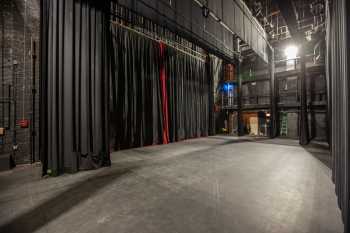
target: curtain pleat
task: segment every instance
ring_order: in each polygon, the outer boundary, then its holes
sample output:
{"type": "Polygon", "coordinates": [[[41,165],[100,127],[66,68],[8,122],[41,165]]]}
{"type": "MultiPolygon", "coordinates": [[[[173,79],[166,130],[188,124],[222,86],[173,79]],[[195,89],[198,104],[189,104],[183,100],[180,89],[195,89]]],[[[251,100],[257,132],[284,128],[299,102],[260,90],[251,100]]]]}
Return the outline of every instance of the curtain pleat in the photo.
{"type": "Polygon", "coordinates": [[[160,144],[209,135],[209,124],[210,78],[206,71],[206,67],[204,62],[146,38],[117,25],[111,25],[113,54],[111,58],[111,79],[110,98],[111,107],[110,112],[112,129],[111,134],[111,145],[116,150],[149,145],[160,144]]]}
{"type": "Polygon", "coordinates": [[[335,184],[335,191],[338,197],[338,203],[341,210],[344,224],[344,233],[350,232],[350,214],[349,204],[350,196],[349,192],[350,188],[349,173],[350,175],[349,158],[349,115],[349,71],[350,59],[349,59],[350,17],[349,13],[350,9],[350,1],[342,0],[336,1],[326,1],[327,31],[327,53],[326,60],[327,64],[328,104],[329,117],[330,121],[332,165],[332,177],[335,184]]]}
{"type": "Polygon", "coordinates": [[[205,62],[120,27],[109,22],[109,5],[102,1],[98,2],[90,0],[42,0],[43,20],[42,24],[41,75],[40,151],[44,173],[55,175],[65,172],[75,172],[79,170],[95,168],[110,164],[109,147],[116,150],[171,142],[209,135],[210,77],[206,71],[205,62]]]}
{"type": "Polygon", "coordinates": [[[112,146],[116,149],[122,149],[162,143],[163,125],[162,102],[160,80],[160,57],[158,44],[129,32],[122,28],[112,25],[112,43],[113,49],[111,70],[111,103],[113,103],[110,110],[111,120],[113,127],[113,132],[111,132],[111,137],[113,141],[112,146]]]}
{"type": "Polygon", "coordinates": [[[170,142],[203,136],[208,136],[209,132],[209,115],[210,111],[209,107],[210,95],[209,87],[210,83],[210,76],[207,75],[205,71],[205,63],[188,55],[177,52],[170,48],[168,54],[166,61],[167,63],[168,82],[167,86],[168,90],[169,98],[168,102],[169,106],[170,126],[169,124],[170,142]]]}
{"type": "Polygon", "coordinates": [[[160,81],[161,85],[162,101],[162,105],[163,125],[163,134],[162,136],[163,140],[163,144],[165,144],[169,143],[169,123],[168,118],[169,120],[168,107],[168,97],[167,82],[166,67],[164,62],[165,56],[165,46],[163,43],[159,43],[160,57],[160,81]]]}
{"type": "Polygon", "coordinates": [[[108,72],[104,72],[108,66],[108,52],[106,40],[109,30],[105,30],[109,23],[104,12],[108,12],[103,4],[85,0],[44,0],[42,4],[43,17],[41,41],[45,41],[41,50],[41,100],[40,127],[41,133],[40,144],[44,145],[40,151],[43,164],[43,170],[44,174],[58,175],[64,172],[75,172],[79,170],[95,168],[109,164],[108,129],[108,88],[109,84],[108,72]]]}

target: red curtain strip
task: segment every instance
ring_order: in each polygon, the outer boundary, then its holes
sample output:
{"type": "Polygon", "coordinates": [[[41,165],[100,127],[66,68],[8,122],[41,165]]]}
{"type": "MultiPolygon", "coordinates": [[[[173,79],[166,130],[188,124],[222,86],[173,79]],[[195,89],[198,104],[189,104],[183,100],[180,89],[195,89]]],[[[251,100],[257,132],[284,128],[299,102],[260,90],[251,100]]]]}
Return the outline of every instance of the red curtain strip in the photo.
{"type": "Polygon", "coordinates": [[[160,79],[161,85],[162,99],[162,103],[163,123],[163,144],[168,144],[169,142],[169,123],[168,108],[168,104],[167,85],[167,79],[166,75],[164,59],[165,59],[165,44],[161,42],[159,43],[160,53],[160,62],[161,60],[160,69],[160,79]]]}

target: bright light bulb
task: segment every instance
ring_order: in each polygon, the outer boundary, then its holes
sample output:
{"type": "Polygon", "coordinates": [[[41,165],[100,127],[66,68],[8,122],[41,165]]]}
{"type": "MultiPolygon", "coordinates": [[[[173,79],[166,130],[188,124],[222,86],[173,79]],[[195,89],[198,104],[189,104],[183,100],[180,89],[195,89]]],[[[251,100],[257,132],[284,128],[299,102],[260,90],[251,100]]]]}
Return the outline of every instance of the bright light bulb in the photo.
{"type": "Polygon", "coordinates": [[[285,51],[285,57],[286,55],[287,59],[295,59],[297,57],[298,49],[296,46],[292,45],[290,46],[289,46],[285,49],[284,53],[285,51]]]}

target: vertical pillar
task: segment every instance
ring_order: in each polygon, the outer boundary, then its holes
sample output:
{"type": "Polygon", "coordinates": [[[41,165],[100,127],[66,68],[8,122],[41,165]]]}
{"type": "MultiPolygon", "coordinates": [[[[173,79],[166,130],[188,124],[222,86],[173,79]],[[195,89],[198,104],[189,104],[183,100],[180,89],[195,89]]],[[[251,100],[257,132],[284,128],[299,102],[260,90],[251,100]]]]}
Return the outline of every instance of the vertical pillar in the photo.
{"type": "Polygon", "coordinates": [[[240,74],[240,62],[238,58],[235,63],[236,63],[237,81],[237,115],[238,133],[237,131],[238,136],[242,136],[244,135],[242,121],[242,80],[240,74]]]}
{"type": "MultiPolygon", "coordinates": [[[[238,136],[242,136],[244,135],[242,121],[242,82],[240,74],[240,58],[236,58],[235,60],[235,64],[237,75],[237,118],[237,134],[238,136]]],[[[236,50],[239,54],[240,52],[240,40],[241,39],[237,38],[233,41],[235,42],[236,50]]]]}
{"type": "Polygon", "coordinates": [[[206,75],[208,80],[209,86],[209,136],[211,136],[215,135],[216,131],[216,124],[215,120],[216,112],[215,105],[216,85],[215,83],[214,85],[215,80],[213,67],[215,62],[216,65],[216,59],[214,59],[208,54],[207,53],[207,58],[205,66],[206,68],[206,75]]]}
{"type": "Polygon", "coordinates": [[[300,49],[300,76],[299,74],[300,82],[300,114],[299,118],[300,134],[299,141],[300,145],[305,145],[309,143],[309,136],[308,121],[307,102],[306,81],[306,67],[305,54],[303,46],[303,44],[300,49]]]}
{"type": "Polygon", "coordinates": [[[37,94],[36,87],[36,42],[34,41],[32,41],[32,47],[31,51],[32,61],[32,106],[31,125],[31,151],[31,161],[33,164],[36,160],[36,113],[35,102],[36,104],[36,92],[37,94]]]}
{"type": "Polygon", "coordinates": [[[275,79],[275,73],[274,54],[274,50],[271,46],[269,49],[269,60],[268,58],[269,63],[268,65],[270,80],[270,133],[269,137],[272,138],[276,137],[278,133],[278,108],[277,91],[275,79]]]}

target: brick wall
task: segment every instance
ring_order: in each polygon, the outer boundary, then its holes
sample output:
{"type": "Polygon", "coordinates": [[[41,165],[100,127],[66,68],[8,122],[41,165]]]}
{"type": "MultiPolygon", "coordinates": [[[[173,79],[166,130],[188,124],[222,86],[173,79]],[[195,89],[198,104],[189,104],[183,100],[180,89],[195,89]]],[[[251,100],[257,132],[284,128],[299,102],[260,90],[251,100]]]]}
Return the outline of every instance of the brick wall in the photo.
{"type": "MultiPolygon", "coordinates": [[[[0,127],[7,126],[10,122],[10,127],[6,132],[4,139],[4,144],[0,146],[0,157],[12,152],[14,130],[16,128],[18,149],[15,159],[17,164],[30,162],[31,152],[31,128],[23,129],[19,127],[18,122],[22,118],[31,120],[33,112],[32,103],[32,88],[38,90],[39,84],[39,55],[40,17],[40,0],[0,0],[0,127]],[[36,65],[36,84],[34,88],[32,85],[32,60],[31,49],[32,41],[35,41],[37,46],[36,53],[37,57],[35,67],[36,65]],[[10,106],[11,110],[9,115],[8,104],[3,102],[7,100],[8,94],[8,85],[13,85],[10,93],[16,93],[11,99],[10,106]],[[17,124],[14,123],[14,96],[16,99],[16,120],[17,124]],[[5,85],[4,90],[1,85],[5,85]]],[[[35,102],[36,128],[37,132],[39,121],[38,122],[39,111],[38,107],[39,97],[38,91],[35,102]]],[[[38,141],[38,133],[35,141],[38,141]]]]}

